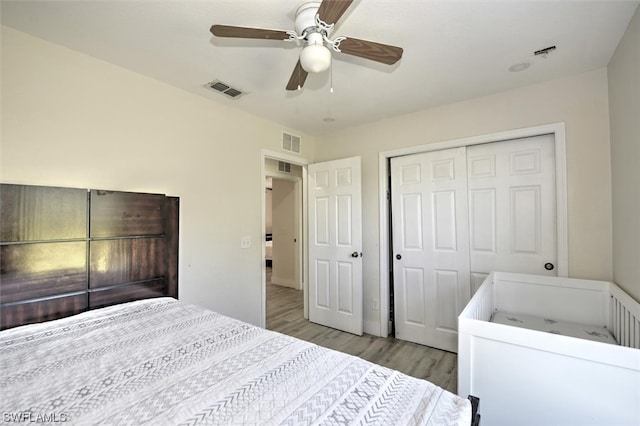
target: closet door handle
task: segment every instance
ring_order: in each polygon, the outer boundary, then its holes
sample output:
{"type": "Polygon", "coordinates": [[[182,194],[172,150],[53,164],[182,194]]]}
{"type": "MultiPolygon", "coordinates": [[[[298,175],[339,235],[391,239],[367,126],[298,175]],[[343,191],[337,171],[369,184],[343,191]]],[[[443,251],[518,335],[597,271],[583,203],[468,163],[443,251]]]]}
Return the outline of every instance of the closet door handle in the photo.
{"type": "Polygon", "coordinates": [[[554,265],[553,263],[546,263],[544,266],[545,269],[549,271],[553,270],[555,266],[554,265]]]}
{"type": "Polygon", "coordinates": [[[397,260],[401,260],[402,258],[403,257],[399,254],[397,254],[396,257],[397,260]]]}
{"type": "Polygon", "coordinates": [[[359,253],[356,251],[354,251],[351,255],[352,258],[356,258],[359,257],[359,253]]]}

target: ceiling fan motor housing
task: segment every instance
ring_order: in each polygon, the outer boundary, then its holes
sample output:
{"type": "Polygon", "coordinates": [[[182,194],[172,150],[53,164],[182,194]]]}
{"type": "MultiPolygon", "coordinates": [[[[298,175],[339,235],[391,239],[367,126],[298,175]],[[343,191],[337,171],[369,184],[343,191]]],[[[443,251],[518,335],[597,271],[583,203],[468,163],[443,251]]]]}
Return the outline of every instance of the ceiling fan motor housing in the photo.
{"type": "Polygon", "coordinates": [[[299,59],[302,67],[306,71],[312,73],[317,73],[325,71],[329,68],[331,61],[331,51],[323,45],[326,37],[326,30],[317,24],[316,17],[321,2],[309,2],[301,5],[296,12],[295,28],[298,35],[304,38],[306,45],[301,52],[299,59]]]}
{"type": "Polygon", "coordinates": [[[303,4],[299,6],[296,12],[295,26],[295,30],[298,35],[303,35],[307,29],[314,28],[318,25],[316,25],[315,17],[317,13],[320,6],[320,2],[309,2],[303,4]]]}

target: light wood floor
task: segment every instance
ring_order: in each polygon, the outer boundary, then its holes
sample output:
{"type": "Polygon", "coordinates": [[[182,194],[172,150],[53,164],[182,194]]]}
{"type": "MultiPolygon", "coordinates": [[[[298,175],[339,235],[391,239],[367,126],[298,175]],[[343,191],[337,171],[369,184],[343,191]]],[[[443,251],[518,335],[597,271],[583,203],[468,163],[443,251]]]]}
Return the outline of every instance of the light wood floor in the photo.
{"type": "Polygon", "coordinates": [[[278,332],[296,337],[326,347],[351,354],[381,365],[395,369],[412,376],[428,380],[452,392],[457,394],[457,358],[456,354],[405,341],[368,335],[358,336],[309,322],[303,318],[303,292],[270,283],[271,268],[267,268],[267,328],[278,332]]]}

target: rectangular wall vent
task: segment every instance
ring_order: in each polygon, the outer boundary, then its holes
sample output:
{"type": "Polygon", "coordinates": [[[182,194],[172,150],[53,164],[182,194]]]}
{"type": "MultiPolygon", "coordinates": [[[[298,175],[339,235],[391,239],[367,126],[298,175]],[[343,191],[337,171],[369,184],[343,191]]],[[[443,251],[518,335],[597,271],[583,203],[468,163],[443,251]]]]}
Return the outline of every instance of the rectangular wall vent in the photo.
{"type": "Polygon", "coordinates": [[[301,142],[300,137],[284,132],[283,131],[282,144],[282,149],[289,152],[300,153],[301,146],[301,142]]]}
{"type": "Polygon", "coordinates": [[[291,164],[286,162],[280,161],[278,161],[278,171],[286,173],[291,173],[291,164]]]}
{"type": "Polygon", "coordinates": [[[227,84],[217,80],[215,80],[205,84],[205,88],[206,87],[231,98],[235,99],[246,93],[232,87],[227,84]]]}

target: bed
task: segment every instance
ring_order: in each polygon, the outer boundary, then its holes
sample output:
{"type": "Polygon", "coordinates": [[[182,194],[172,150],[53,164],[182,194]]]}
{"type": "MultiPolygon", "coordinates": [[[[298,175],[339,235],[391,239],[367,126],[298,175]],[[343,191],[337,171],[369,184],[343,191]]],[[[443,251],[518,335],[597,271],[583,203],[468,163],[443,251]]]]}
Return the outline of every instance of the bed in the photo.
{"type": "Polygon", "coordinates": [[[137,424],[373,424],[478,425],[478,398],[462,398],[430,383],[346,354],[263,329],[177,300],[179,198],[170,196],[117,191],[0,184],[0,386],[2,421],[8,423],[137,424]]]}
{"type": "Polygon", "coordinates": [[[472,393],[482,400],[481,414],[484,423],[494,425],[604,425],[628,426],[640,424],[640,305],[616,285],[609,282],[494,272],[488,276],[459,316],[458,394],[472,393]]]}
{"type": "Polygon", "coordinates": [[[470,402],[432,384],[343,353],[250,325],[193,305],[184,304],[172,298],[155,298],[106,307],[63,319],[6,330],[0,333],[2,409],[5,415],[34,419],[49,416],[71,424],[239,424],[392,424],[469,425],[471,421],[470,402]]]}

